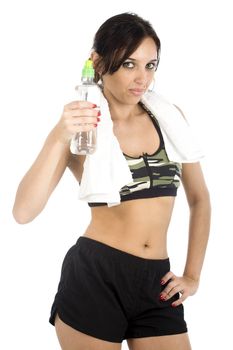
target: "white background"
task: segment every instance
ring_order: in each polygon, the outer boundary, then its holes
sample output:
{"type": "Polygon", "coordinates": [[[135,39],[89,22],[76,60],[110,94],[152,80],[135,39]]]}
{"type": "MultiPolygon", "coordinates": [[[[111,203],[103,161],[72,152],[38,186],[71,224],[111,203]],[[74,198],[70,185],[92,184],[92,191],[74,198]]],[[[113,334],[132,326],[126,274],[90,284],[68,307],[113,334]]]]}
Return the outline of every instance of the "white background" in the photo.
{"type": "MultiPolygon", "coordinates": [[[[185,302],[185,312],[193,349],[218,349],[231,344],[232,280],[229,267],[232,254],[231,202],[232,194],[232,134],[230,125],[232,117],[232,67],[233,63],[232,44],[232,18],[229,0],[207,1],[170,0],[136,2],[119,0],[112,2],[93,1],[83,2],[71,0],[61,1],[8,0],[1,2],[0,9],[1,62],[0,67],[0,150],[1,154],[0,209],[0,269],[1,280],[0,311],[1,349],[59,350],[54,328],[48,322],[50,309],[57,287],[62,261],[66,252],[83,233],[90,219],[90,210],[86,203],[78,201],[78,184],[67,170],[44,210],[32,223],[20,225],[13,221],[11,211],[18,183],[37,155],[48,133],[60,117],[63,105],[75,99],[74,87],[79,80],[83,62],[89,55],[94,34],[100,25],[110,16],[127,11],[135,12],[151,22],[162,42],[161,62],[156,77],[156,89],[180,107],[195,129],[207,156],[201,163],[211,195],[212,205],[212,219],[211,234],[200,286],[198,293],[185,302]]],[[[180,187],[169,231],[169,253],[174,272],[180,274],[184,267],[188,229],[188,208],[183,189],[180,187]]],[[[125,340],[122,349],[128,349],[125,340]]]]}

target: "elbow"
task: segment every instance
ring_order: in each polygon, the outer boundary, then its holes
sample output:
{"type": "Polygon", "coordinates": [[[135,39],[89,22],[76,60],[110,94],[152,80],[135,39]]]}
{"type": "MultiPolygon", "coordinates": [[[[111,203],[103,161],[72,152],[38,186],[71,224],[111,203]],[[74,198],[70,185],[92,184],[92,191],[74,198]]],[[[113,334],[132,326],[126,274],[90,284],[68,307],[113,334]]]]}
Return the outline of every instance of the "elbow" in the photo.
{"type": "Polygon", "coordinates": [[[206,206],[211,210],[211,201],[210,194],[208,190],[209,189],[205,189],[202,193],[197,193],[199,194],[188,199],[190,209],[197,206],[201,205],[201,206],[205,205],[206,206]]]}
{"type": "Polygon", "coordinates": [[[41,212],[43,209],[45,205],[45,203],[36,203],[29,201],[25,201],[15,200],[15,202],[12,211],[13,216],[15,220],[18,224],[25,224],[29,223],[35,219],[41,212]]]}
{"type": "Polygon", "coordinates": [[[13,217],[18,224],[22,224],[20,225],[26,224],[32,221],[34,217],[30,216],[28,212],[24,210],[20,209],[19,209],[14,206],[12,212],[13,217]]]}

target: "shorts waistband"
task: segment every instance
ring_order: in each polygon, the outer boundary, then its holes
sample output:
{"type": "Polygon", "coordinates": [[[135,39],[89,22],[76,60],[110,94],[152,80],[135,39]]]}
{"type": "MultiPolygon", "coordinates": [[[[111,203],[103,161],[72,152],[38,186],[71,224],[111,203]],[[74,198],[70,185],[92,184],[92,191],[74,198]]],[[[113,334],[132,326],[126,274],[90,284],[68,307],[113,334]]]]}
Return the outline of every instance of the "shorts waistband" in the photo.
{"type": "Polygon", "coordinates": [[[163,266],[167,264],[171,264],[169,258],[161,259],[149,259],[138,256],[132,254],[114,247],[108,245],[102,242],[96,240],[89,237],[84,236],[80,236],[77,241],[76,244],[88,249],[98,250],[99,253],[104,255],[105,256],[116,256],[120,258],[126,262],[124,263],[134,263],[144,265],[150,265],[158,267],[163,266]]]}

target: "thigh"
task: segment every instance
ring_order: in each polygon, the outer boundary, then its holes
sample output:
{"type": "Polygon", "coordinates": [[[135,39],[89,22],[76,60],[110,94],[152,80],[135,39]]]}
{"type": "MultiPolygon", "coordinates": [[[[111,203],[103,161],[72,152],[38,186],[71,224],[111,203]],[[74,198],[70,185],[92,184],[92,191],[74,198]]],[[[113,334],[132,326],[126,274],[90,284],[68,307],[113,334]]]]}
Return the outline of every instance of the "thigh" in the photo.
{"type": "Polygon", "coordinates": [[[135,338],[127,339],[127,342],[130,350],[179,350],[191,350],[191,347],[188,335],[187,333],[184,333],[180,334],[165,336],[148,337],[142,338],[135,338]]]}
{"type": "MultiPolygon", "coordinates": [[[[117,286],[115,266],[111,259],[98,248],[97,244],[91,247],[88,240],[83,238],[77,245],[69,250],[63,262],[61,276],[57,293],[51,310],[50,323],[54,326],[56,313],[58,314],[61,320],[67,325],[80,332],[98,339],[113,343],[121,344],[128,324],[127,320],[116,290],[117,286]]],[[[110,248],[105,248],[104,252],[108,252],[110,248]]]]}
{"type": "Polygon", "coordinates": [[[66,324],[60,319],[58,315],[56,315],[55,324],[56,331],[59,342],[61,346],[62,350],[121,350],[121,343],[116,343],[110,342],[93,337],[86,334],[78,331],[74,329],[66,324]]]}

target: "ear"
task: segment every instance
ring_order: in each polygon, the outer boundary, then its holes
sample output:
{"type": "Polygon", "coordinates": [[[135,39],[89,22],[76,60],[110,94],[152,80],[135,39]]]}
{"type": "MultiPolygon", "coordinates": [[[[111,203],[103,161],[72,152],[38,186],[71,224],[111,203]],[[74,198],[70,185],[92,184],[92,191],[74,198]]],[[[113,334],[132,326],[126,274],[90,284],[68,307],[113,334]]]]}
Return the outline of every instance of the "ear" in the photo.
{"type": "Polygon", "coordinates": [[[93,51],[92,50],[91,57],[92,62],[93,60],[93,66],[95,70],[96,65],[100,59],[100,56],[97,52],[93,51]]]}

